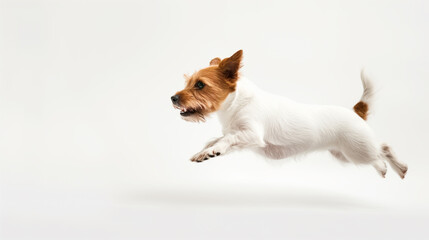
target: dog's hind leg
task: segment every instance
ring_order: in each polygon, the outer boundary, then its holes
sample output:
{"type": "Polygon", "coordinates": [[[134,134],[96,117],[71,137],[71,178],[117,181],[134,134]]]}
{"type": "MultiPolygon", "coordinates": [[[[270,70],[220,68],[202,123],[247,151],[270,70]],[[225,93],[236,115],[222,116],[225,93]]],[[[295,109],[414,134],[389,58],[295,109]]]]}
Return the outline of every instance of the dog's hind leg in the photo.
{"type": "Polygon", "coordinates": [[[381,148],[382,152],[382,156],[387,160],[392,168],[402,179],[404,178],[406,173],[407,173],[408,168],[406,164],[399,162],[389,146],[385,144],[382,144],[381,148]]]}
{"type": "Polygon", "coordinates": [[[381,159],[375,161],[371,164],[384,179],[387,171],[387,167],[385,162],[381,159]]]}
{"type": "Polygon", "coordinates": [[[384,159],[381,152],[379,148],[375,142],[368,139],[365,141],[356,141],[344,142],[341,150],[345,157],[352,162],[356,164],[368,164],[372,165],[383,178],[385,177],[387,170],[386,163],[382,160],[384,159]]]}

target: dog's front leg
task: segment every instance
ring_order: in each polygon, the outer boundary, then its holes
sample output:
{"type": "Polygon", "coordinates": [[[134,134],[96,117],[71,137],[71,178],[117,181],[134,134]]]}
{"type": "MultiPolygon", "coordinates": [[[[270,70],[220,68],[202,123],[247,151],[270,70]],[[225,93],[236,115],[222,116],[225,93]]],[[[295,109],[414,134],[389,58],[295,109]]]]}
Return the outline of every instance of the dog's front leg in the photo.
{"type": "Polygon", "coordinates": [[[221,139],[222,139],[222,137],[218,137],[216,138],[215,138],[208,142],[203,149],[206,149],[213,146],[221,139]]]}
{"type": "Polygon", "coordinates": [[[254,132],[248,131],[242,131],[244,132],[230,133],[224,136],[211,142],[200,152],[194,155],[190,160],[196,162],[201,162],[217,156],[223,155],[235,149],[241,149],[250,147],[255,146],[263,146],[264,144],[261,137],[257,136],[259,135],[254,132]]]}

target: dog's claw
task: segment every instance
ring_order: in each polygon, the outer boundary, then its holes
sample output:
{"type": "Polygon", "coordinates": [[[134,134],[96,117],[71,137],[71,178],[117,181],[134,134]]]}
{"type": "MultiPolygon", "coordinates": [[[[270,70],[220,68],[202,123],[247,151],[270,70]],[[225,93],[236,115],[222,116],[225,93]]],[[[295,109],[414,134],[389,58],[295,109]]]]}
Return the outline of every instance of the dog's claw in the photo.
{"type": "Polygon", "coordinates": [[[216,156],[219,156],[220,154],[220,152],[216,152],[216,156]]]}

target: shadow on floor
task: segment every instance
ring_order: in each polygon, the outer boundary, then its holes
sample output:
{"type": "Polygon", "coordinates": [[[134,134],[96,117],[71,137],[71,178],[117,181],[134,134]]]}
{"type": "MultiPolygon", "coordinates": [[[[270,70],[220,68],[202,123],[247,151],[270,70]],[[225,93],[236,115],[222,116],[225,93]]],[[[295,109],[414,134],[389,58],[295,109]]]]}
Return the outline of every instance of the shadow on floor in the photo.
{"type": "Polygon", "coordinates": [[[248,207],[295,208],[309,208],[332,209],[378,209],[382,207],[379,204],[349,196],[330,192],[290,189],[267,189],[261,188],[245,189],[241,188],[233,189],[195,188],[175,188],[173,189],[147,189],[140,192],[127,194],[123,200],[136,204],[155,205],[209,206],[230,207],[248,207]]]}

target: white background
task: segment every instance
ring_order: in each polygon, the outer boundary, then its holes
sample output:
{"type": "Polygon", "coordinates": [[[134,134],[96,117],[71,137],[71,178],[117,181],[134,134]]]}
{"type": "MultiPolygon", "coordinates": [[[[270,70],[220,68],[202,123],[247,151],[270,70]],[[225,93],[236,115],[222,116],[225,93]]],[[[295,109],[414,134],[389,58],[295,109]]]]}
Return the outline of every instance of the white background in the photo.
{"type": "Polygon", "coordinates": [[[427,1],[192,1],[0,1],[0,239],[360,239],[429,239],[429,214],[428,115],[429,59],[429,5],[427,1]],[[221,135],[220,128],[215,115],[204,124],[186,123],[171,106],[170,96],[183,87],[183,75],[206,66],[213,57],[228,57],[240,48],[244,50],[243,74],[265,90],[307,103],[333,104],[351,108],[359,99],[362,92],[359,73],[364,66],[376,82],[378,94],[369,123],[381,140],[390,144],[401,160],[409,165],[409,173],[403,181],[389,168],[386,179],[381,179],[373,168],[340,164],[326,153],[317,153],[278,162],[268,161],[245,150],[198,164],[188,161],[209,139],[221,135]]]}

